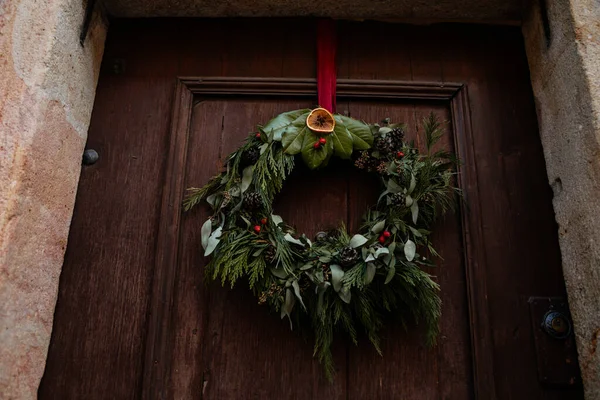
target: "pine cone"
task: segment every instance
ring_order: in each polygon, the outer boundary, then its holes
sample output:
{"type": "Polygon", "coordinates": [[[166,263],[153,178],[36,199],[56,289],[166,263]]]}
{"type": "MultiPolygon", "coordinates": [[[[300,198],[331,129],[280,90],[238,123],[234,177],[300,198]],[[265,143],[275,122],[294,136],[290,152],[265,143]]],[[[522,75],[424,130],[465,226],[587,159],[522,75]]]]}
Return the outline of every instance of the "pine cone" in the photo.
{"type": "Polygon", "coordinates": [[[339,254],[341,266],[347,267],[357,262],[359,257],[359,255],[356,249],[350,247],[346,247],[341,250],[339,254]]]}
{"type": "Polygon", "coordinates": [[[391,138],[392,142],[393,142],[394,150],[397,151],[401,149],[402,148],[405,135],[404,131],[400,128],[394,128],[392,131],[387,134],[387,137],[391,138]]]}
{"type": "Polygon", "coordinates": [[[275,261],[276,255],[276,251],[275,247],[271,245],[264,250],[264,258],[267,263],[271,264],[275,261]]]}
{"type": "Polygon", "coordinates": [[[379,152],[383,154],[387,154],[393,152],[395,148],[395,143],[393,138],[389,136],[385,136],[387,137],[382,137],[377,139],[375,143],[375,147],[379,152]]]}
{"type": "Polygon", "coordinates": [[[260,151],[258,147],[251,147],[242,153],[241,159],[241,163],[242,167],[244,167],[255,164],[258,160],[260,156],[260,151]]]}
{"type": "Polygon", "coordinates": [[[250,210],[255,210],[261,208],[263,204],[262,203],[262,198],[259,192],[247,192],[244,197],[243,204],[245,209],[250,210]]]}
{"type": "Polygon", "coordinates": [[[406,205],[406,195],[403,193],[396,193],[391,196],[391,205],[395,207],[405,207],[406,205]]]}

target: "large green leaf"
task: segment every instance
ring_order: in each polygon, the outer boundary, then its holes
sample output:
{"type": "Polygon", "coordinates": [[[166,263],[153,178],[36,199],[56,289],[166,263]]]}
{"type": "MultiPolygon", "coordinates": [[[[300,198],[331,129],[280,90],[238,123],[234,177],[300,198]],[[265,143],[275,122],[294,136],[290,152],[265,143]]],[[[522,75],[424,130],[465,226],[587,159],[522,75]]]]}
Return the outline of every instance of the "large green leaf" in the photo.
{"type": "Polygon", "coordinates": [[[283,136],[282,140],[282,144],[285,152],[292,155],[300,153],[302,151],[302,147],[306,134],[309,130],[305,125],[303,128],[295,129],[297,128],[291,129],[283,136]]]}
{"type": "Polygon", "coordinates": [[[302,156],[305,163],[310,169],[315,169],[322,165],[327,160],[331,150],[331,146],[323,146],[318,148],[314,148],[314,144],[318,141],[319,137],[311,131],[310,131],[304,135],[304,139],[302,151],[302,156]]]}
{"type": "Polygon", "coordinates": [[[344,127],[351,136],[353,140],[353,145],[354,149],[361,150],[365,150],[371,147],[373,143],[373,136],[371,132],[370,127],[366,124],[360,121],[347,117],[340,115],[335,115],[336,123],[336,127],[339,123],[344,127]]]}
{"type": "Polygon", "coordinates": [[[340,125],[336,125],[334,132],[330,136],[330,140],[332,141],[335,155],[343,159],[349,159],[352,153],[353,149],[353,141],[352,137],[348,131],[345,127],[340,125]]]}
{"type": "Polygon", "coordinates": [[[293,122],[302,117],[306,120],[306,118],[310,112],[310,109],[300,109],[283,113],[270,120],[266,125],[262,127],[263,131],[267,133],[272,140],[280,141],[283,135],[289,127],[291,127],[293,122]]]}

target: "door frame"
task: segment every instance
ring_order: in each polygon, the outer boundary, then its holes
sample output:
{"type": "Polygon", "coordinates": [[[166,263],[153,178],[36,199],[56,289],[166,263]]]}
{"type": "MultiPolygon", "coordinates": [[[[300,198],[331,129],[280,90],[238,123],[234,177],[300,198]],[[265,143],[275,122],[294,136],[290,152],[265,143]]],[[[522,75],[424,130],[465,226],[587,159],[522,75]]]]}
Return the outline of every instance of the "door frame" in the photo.
{"type": "MultiPolygon", "coordinates": [[[[177,271],[178,249],[177,245],[182,208],[181,200],[184,193],[184,183],[188,141],[195,96],[239,96],[260,97],[273,96],[290,98],[317,96],[317,83],[315,79],[226,77],[177,77],[170,127],[169,150],[167,161],[166,175],[175,179],[166,179],[163,188],[158,237],[156,249],[156,263],[152,282],[151,309],[155,311],[149,316],[143,379],[143,398],[160,399],[168,390],[168,378],[170,371],[172,334],[170,312],[173,305],[177,271]]],[[[477,183],[477,167],[475,161],[467,85],[462,83],[337,79],[337,97],[347,99],[369,99],[424,100],[448,102],[450,109],[455,151],[462,162],[458,169],[458,184],[465,198],[460,204],[464,264],[467,283],[467,297],[472,357],[473,383],[475,398],[495,400],[494,371],[492,337],[489,317],[485,271],[485,252],[483,242],[479,194],[477,183]]]]}

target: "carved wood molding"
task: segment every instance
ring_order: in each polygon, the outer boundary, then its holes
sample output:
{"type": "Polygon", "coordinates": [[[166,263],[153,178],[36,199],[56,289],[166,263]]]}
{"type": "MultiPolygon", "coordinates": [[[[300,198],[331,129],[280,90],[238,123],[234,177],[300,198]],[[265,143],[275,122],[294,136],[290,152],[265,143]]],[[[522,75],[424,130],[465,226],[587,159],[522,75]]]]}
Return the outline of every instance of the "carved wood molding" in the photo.
{"type": "MultiPolygon", "coordinates": [[[[205,98],[210,96],[291,97],[307,97],[316,96],[316,79],[201,77],[182,77],[177,79],[171,122],[169,151],[164,186],[151,299],[151,315],[148,322],[142,398],[147,399],[160,399],[169,397],[169,379],[172,348],[170,311],[174,300],[174,291],[177,272],[173,266],[177,264],[178,237],[182,198],[184,191],[184,169],[194,95],[199,95],[205,98]]],[[[462,228],[472,351],[475,396],[480,399],[495,400],[492,334],[489,319],[485,270],[485,259],[480,212],[480,202],[477,184],[477,168],[475,158],[467,87],[460,83],[419,82],[339,79],[337,83],[337,97],[349,99],[447,101],[451,111],[453,133],[456,151],[463,163],[459,168],[458,181],[466,200],[461,205],[462,228]]]]}

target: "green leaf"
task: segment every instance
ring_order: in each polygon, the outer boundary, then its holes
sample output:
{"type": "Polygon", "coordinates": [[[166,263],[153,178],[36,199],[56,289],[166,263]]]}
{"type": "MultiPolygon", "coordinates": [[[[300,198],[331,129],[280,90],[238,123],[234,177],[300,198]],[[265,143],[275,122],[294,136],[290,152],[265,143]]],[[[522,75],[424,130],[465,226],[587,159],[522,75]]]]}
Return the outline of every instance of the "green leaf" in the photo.
{"type": "Polygon", "coordinates": [[[349,246],[353,248],[356,248],[361,246],[365,244],[368,240],[363,236],[359,234],[355,234],[351,239],[349,243],[349,246]]]}
{"type": "Polygon", "coordinates": [[[294,155],[300,153],[302,150],[302,146],[305,139],[306,133],[309,132],[308,128],[306,127],[298,129],[287,133],[283,137],[282,141],[282,145],[286,154],[294,155]]]}
{"type": "Polygon", "coordinates": [[[411,173],[411,179],[410,184],[408,189],[408,193],[411,194],[414,190],[416,186],[416,180],[415,175],[411,173]]]}
{"type": "Polygon", "coordinates": [[[305,163],[310,169],[315,169],[319,167],[328,157],[328,152],[330,148],[327,146],[320,147],[315,149],[313,146],[318,141],[319,137],[312,132],[305,134],[303,146],[302,151],[302,156],[305,163]]]}
{"type": "Polygon", "coordinates": [[[281,317],[282,319],[287,315],[290,321],[290,329],[292,329],[291,312],[294,306],[295,302],[295,297],[291,290],[288,288],[286,291],[285,302],[282,307],[281,310],[281,317]]]}
{"type": "Polygon", "coordinates": [[[414,242],[412,242],[409,238],[404,245],[404,251],[406,258],[408,261],[412,261],[414,259],[416,252],[416,246],[414,242]]]}
{"type": "Polygon", "coordinates": [[[302,117],[306,118],[311,111],[308,109],[300,109],[287,112],[280,114],[271,120],[264,126],[262,128],[273,140],[280,141],[287,128],[291,126],[293,122],[302,117]]]}
{"type": "Polygon", "coordinates": [[[220,237],[222,233],[222,227],[219,227],[211,234],[207,242],[207,245],[205,251],[204,256],[208,256],[209,255],[213,252],[220,241],[220,237]]]}
{"type": "Polygon", "coordinates": [[[421,231],[420,233],[417,229],[416,229],[410,226],[409,227],[410,231],[416,236],[414,237],[422,237],[421,231]]]}
{"type": "Polygon", "coordinates": [[[381,127],[379,130],[379,134],[386,134],[392,131],[392,129],[388,127],[381,127]]]}
{"type": "Polygon", "coordinates": [[[413,202],[413,200],[411,196],[410,195],[406,195],[405,202],[406,207],[408,207],[412,206],[413,202]]]}
{"type": "Polygon", "coordinates": [[[346,303],[349,304],[351,300],[351,293],[349,289],[347,288],[343,288],[342,290],[338,292],[339,297],[346,303]]]}
{"type": "Polygon", "coordinates": [[[282,217],[278,215],[273,215],[272,213],[271,218],[273,222],[277,227],[279,225],[284,222],[283,221],[282,217]]]}
{"type": "Polygon", "coordinates": [[[214,193],[210,195],[206,198],[206,200],[212,207],[214,207],[216,203],[216,199],[218,194],[216,193],[214,193]]]}
{"type": "Polygon", "coordinates": [[[395,274],[395,266],[393,265],[389,267],[387,276],[386,277],[384,284],[388,284],[393,278],[395,274]]]}
{"type": "Polygon", "coordinates": [[[243,193],[248,189],[252,181],[253,174],[254,170],[254,166],[249,166],[244,169],[242,174],[241,191],[243,193]]]}
{"type": "Polygon", "coordinates": [[[265,143],[259,147],[260,151],[261,156],[264,152],[265,152],[269,145],[267,144],[269,143],[265,143]]]}
{"type": "Polygon", "coordinates": [[[349,159],[353,151],[353,138],[344,126],[336,125],[334,131],[330,136],[330,140],[331,140],[333,144],[334,154],[339,157],[343,159],[349,159]]]}
{"type": "Polygon", "coordinates": [[[289,233],[287,233],[284,237],[285,240],[291,243],[293,243],[301,246],[304,247],[304,245],[300,240],[296,239],[289,233]]]}
{"type": "Polygon", "coordinates": [[[367,285],[371,283],[374,278],[376,272],[376,268],[374,264],[372,263],[367,263],[366,271],[365,273],[364,280],[364,284],[367,285]]]}
{"type": "Polygon", "coordinates": [[[297,280],[295,280],[292,282],[292,286],[294,290],[294,292],[296,296],[300,302],[303,308],[306,310],[306,307],[303,302],[302,298],[300,294],[300,288],[297,280]]]}
{"type": "Polygon", "coordinates": [[[344,275],[344,272],[340,266],[335,264],[330,265],[332,284],[335,291],[338,292],[341,288],[342,283],[342,279],[344,275]]]}
{"type": "Polygon", "coordinates": [[[312,263],[309,263],[305,264],[301,267],[300,268],[301,271],[305,271],[310,269],[313,268],[313,264],[312,263]]]}
{"type": "Polygon", "coordinates": [[[271,271],[272,275],[273,275],[278,278],[283,279],[287,279],[287,278],[289,274],[282,268],[272,268],[271,271]]]}
{"type": "Polygon", "coordinates": [[[206,222],[202,225],[201,232],[201,241],[203,249],[206,250],[207,246],[208,246],[208,242],[212,229],[212,222],[211,218],[208,218],[206,222]]]}
{"type": "Polygon", "coordinates": [[[368,125],[360,121],[347,117],[338,114],[334,116],[336,121],[336,125],[341,124],[348,131],[351,136],[353,140],[353,145],[354,149],[361,150],[365,150],[370,148],[373,143],[373,136],[370,129],[368,125]]]}
{"type": "Polygon", "coordinates": [[[387,182],[386,187],[387,185],[387,190],[388,192],[393,194],[398,193],[403,190],[402,187],[397,184],[393,179],[389,179],[387,182]]]}
{"type": "Polygon", "coordinates": [[[317,286],[318,296],[317,311],[320,315],[323,309],[323,302],[324,294],[328,288],[328,287],[332,285],[328,282],[323,282],[323,283],[317,286]]]}
{"type": "Polygon", "coordinates": [[[373,226],[371,230],[374,234],[378,234],[378,233],[382,232],[385,226],[385,220],[381,220],[383,221],[380,221],[373,226]]]}
{"type": "Polygon", "coordinates": [[[412,219],[413,223],[417,224],[418,212],[419,214],[419,209],[417,201],[414,201],[412,205],[411,206],[412,219]]]}
{"type": "Polygon", "coordinates": [[[375,252],[375,258],[377,258],[382,255],[391,253],[390,252],[390,250],[388,248],[384,247],[380,248],[375,252]]]}

